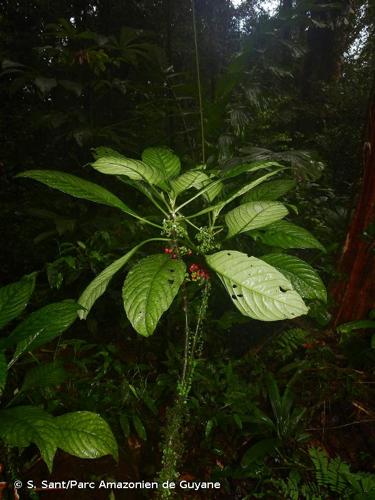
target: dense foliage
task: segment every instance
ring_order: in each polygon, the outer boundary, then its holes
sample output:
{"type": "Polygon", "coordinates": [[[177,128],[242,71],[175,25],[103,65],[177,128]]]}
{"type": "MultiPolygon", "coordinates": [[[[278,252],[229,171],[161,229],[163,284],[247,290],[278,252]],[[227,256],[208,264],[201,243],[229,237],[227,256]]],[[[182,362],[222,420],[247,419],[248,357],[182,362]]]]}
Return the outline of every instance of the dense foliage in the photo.
{"type": "MultiPolygon", "coordinates": [[[[368,108],[373,95],[375,6],[371,0],[348,1],[279,0],[272,11],[266,2],[245,0],[236,7],[230,0],[154,1],[0,1],[1,190],[0,385],[0,471],[10,491],[14,481],[75,478],[82,481],[218,481],[221,489],[190,492],[191,498],[365,499],[375,495],[373,410],[374,310],[361,320],[334,327],[330,323],[336,309],[329,287],[337,280],[337,263],[360,180],[368,108]]],[[[96,490],[97,498],[150,498],[150,491],[113,492],[96,490]]],[[[154,493],[164,498],[182,493],[159,489],[154,493]]],[[[362,236],[374,240],[373,227],[362,236]]],[[[85,498],[85,492],[75,491],[74,497],[85,498]]]]}

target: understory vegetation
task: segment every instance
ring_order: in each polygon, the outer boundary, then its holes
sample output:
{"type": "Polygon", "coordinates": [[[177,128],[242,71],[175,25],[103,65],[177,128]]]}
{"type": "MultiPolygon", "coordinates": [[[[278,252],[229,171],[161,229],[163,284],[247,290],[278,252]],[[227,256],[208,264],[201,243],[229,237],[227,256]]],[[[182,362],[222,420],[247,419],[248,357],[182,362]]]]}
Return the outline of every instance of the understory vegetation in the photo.
{"type": "Polygon", "coordinates": [[[375,353],[374,252],[375,146],[374,142],[375,6],[372,0],[283,0],[271,2],[215,0],[47,1],[0,1],[0,117],[1,246],[0,293],[0,498],[142,499],[147,498],[278,499],[282,500],[375,499],[374,369],[375,353]]]}

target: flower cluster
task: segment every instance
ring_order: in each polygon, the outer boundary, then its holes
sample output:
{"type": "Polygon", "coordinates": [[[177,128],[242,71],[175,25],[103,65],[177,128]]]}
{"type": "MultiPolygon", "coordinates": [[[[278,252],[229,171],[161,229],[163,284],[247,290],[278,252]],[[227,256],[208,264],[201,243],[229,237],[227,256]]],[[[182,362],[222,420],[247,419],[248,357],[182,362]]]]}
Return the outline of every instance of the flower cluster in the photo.
{"type": "Polygon", "coordinates": [[[191,256],[192,254],[192,250],[185,247],[175,247],[169,248],[171,247],[165,247],[164,249],[164,253],[170,255],[172,259],[176,259],[179,255],[179,257],[186,255],[191,256]]]}
{"type": "Polygon", "coordinates": [[[190,276],[192,281],[200,281],[209,280],[210,276],[207,270],[201,267],[199,264],[194,263],[189,266],[189,270],[190,276]]]}

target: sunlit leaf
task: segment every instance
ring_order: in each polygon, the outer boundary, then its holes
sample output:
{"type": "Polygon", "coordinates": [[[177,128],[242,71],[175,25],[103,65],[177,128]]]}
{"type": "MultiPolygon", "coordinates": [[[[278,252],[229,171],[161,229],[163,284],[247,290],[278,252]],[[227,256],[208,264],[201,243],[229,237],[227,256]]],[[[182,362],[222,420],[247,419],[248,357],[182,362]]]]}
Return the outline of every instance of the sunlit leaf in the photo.
{"type": "Polygon", "coordinates": [[[227,238],[231,237],[239,233],[266,226],[285,217],[288,213],[287,208],[279,202],[275,201],[259,201],[255,202],[250,202],[236,207],[225,215],[225,221],[228,228],[228,233],[227,238]]]}
{"type": "Polygon", "coordinates": [[[159,255],[152,255],[143,259],[131,269],[126,278],[123,289],[123,300],[126,313],[134,329],[140,334],[144,336],[150,336],[154,331],[162,315],[170,306],[173,300],[177,294],[184,279],[186,268],[185,264],[179,260],[173,260],[167,255],[157,254],[159,255]]]}
{"type": "Polygon", "coordinates": [[[158,171],[162,173],[165,180],[175,177],[180,174],[181,164],[179,159],[169,148],[156,147],[152,147],[144,150],[142,154],[142,158],[143,162],[158,170],[158,171]]]}
{"type": "Polygon", "coordinates": [[[291,283],[276,269],[259,259],[237,251],[225,250],[206,257],[207,263],[218,275],[234,304],[243,315],[262,321],[273,321],[294,318],[307,313],[308,309],[299,294],[293,290],[291,283]]]}
{"type": "Polygon", "coordinates": [[[117,208],[128,214],[134,214],[134,211],[132,210],[116,196],[104,188],[96,184],[73,175],[58,171],[44,170],[33,170],[23,172],[16,177],[21,177],[30,178],[40,182],[50,187],[58,190],[77,198],[83,199],[117,208]]]}

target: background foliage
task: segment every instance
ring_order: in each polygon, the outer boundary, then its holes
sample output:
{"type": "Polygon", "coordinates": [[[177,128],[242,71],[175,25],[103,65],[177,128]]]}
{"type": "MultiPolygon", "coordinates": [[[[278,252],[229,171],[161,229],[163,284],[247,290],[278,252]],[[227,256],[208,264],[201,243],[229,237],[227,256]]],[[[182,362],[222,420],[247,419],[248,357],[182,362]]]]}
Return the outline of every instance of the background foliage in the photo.
{"type": "MultiPolygon", "coordinates": [[[[107,207],[98,207],[14,178],[16,174],[29,169],[60,170],[87,178],[87,164],[92,160],[92,149],[105,145],[137,159],[147,146],[171,146],[187,168],[202,162],[191,3],[166,0],[118,1],[0,1],[0,108],[1,256],[1,285],[10,284],[35,271],[39,274],[28,312],[80,295],[89,281],[137,242],[140,226],[107,207]]],[[[246,0],[236,8],[229,0],[195,0],[200,61],[207,165],[225,172],[244,161],[272,160],[291,166],[296,189],[283,195],[290,208],[298,206],[294,221],[312,232],[328,251],[323,253],[295,248],[294,257],[310,261],[327,283],[335,280],[335,263],[343,243],[360,176],[366,115],[373,89],[375,4],[370,0],[347,1],[281,0],[272,16],[262,1],[246,0]]],[[[308,318],[294,322],[262,324],[234,313],[224,292],[215,294],[206,331],[207,343],[189,404],[191,445],[184,455],[184,471],[189,478],[218,478],[223,485],[223,497],[254,498],[358,498],[374,489],[372,476],[374,447],[371,370],[374,362],[373,324],[333,331],[329,327],[329,306],[313,305],[308,318]]],[[[120,461],[116,467],[109,457],[81,470],[82,477],[152,478],[158,470],[160,427],[173,394],[180,353],[179,307],[174,307],[152,339],[137,338],[122,310],[120,296],[121,282],[115,277],[108,294],[100,299],[86,322],[77,322],[63,334],[15,363],[5,394],[7,403],[32,404],[56,415],[78,411],[101,413],[110,424],[119,443],[120,461]],[[38,365],[49,366],[50,380],[36,387],[38,365]]],[[[39,464],[36,447],[12,451],[6,464],[7,476],[46,477],[48,472],[39,464]]],[[[76,468],[76,460],[58,451],[53,476],[59,478],[76,468]]],[[[241,251],[269,252],[261,231],[255,243],[247,242],[241,251]]],[[[142,212],[145,204],[139,192],[124,201],[142,212]]],[[[128,192],[107,175],[104,185],[120,195],[128,192]]],[[[90,179],[96,182],[102,176],[90,170],[90,179]]],[[[152,234],[143,226],[145,239],[152,234]]]]}

